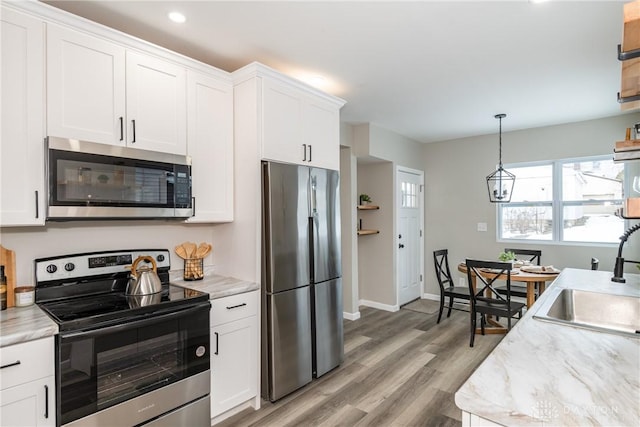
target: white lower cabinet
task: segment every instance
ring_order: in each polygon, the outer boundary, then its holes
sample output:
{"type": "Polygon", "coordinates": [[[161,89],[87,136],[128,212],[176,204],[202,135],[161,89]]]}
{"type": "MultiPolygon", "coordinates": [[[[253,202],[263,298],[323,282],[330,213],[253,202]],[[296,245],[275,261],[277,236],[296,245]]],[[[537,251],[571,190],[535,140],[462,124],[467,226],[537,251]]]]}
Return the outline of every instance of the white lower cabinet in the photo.
{"type": "Polygon", "coordinates": [[[216,418],[237,406],[256,398],[258,391],[259,380],[258,375],[258,311],[259,291],[255,291],[212,300],[211,323],[211,417],[216,418]]]}
{"type": "Polygon", "coordinates": [[[43,339],[17,344],[2,348],[0,359],[0,426],[56,426],[54,366],[54,344],[53,337],[43,339]]]}

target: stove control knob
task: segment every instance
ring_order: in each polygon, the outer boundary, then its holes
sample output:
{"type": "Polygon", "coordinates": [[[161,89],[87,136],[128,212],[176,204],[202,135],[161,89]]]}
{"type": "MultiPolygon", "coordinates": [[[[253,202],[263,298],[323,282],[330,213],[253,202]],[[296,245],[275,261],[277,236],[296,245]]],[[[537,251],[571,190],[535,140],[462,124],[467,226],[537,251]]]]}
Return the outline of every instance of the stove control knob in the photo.
{"type": "Polygon", "coordinates": [[[159,262],[163,262],[165,260],[165,256],[161,254],[157,256],[156,259],[159,262]]]}
{"type": "Polygon", "coordinates": [[[46,268],[46,270],[47,272],[52,274],[56,272],[57,270],[57,269],[56,265],[52,264],[49,264],[46,268]]]}
{"type": "Polygon", "coordinates": [[[64,265],[65,270],[69,272],[74,270],[75,269],[75,265],[72,263],[68,263],[64,265]]]}

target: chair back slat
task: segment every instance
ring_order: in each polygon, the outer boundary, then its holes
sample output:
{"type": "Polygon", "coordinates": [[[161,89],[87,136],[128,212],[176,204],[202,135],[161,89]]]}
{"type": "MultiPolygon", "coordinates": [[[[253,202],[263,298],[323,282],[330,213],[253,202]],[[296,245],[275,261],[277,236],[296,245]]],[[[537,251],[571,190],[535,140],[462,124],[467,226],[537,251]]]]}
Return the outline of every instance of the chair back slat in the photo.
{"type": "Polygon", "coordinates": [[[478,301],[482,301],[508,305],[511,298],[511,277],[512,263],[508,262],[487,261],[466,259],[468,281],[473,302],[478,301]],[[507,292],[503,293],[497,291],[493,284],[499,280],[505,280],[507,292]],[[485,277],[481,274],[481,270],[487,269],[492,270],[492,275],[495,270],[495,275],[489,277],[485,277]],[[474,293],[472,282],[474,275],[476,286],[474,293]],[[500,279],[501,275],[506,275],[506,279],[500,279]],[[488,290],[490,295],[486,296],[488,290]]]}
{"type": "Polygon", "coordinates": [[[516,260],[527,260],[537,265],[541,265],[541,259],[542,251],[540,250],[523,249],[511,248],[505,248],[503,252],[513,252],[516,256],[516,260]],[[523,255],[526,257],[518,257],[518,255],[523,255]]]}
{"type": "Polygon", "coordinates": [[[442,291],[446,287],[453,286],[453,282],[452,277],[449,266],[448,259],[448,249],[443,249],[441,250],[434,251],[434,262],[436,271],[436,275],[439,285],[442,291]]]}

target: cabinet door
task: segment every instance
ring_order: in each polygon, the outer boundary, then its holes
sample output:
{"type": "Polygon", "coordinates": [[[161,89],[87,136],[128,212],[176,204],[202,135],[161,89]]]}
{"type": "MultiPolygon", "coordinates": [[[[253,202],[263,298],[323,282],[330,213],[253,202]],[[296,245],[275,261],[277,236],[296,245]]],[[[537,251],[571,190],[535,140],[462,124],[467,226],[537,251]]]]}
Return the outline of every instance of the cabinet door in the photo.
{"type": "Polygon", "coordinates": [[[262,155],[264,159],[300,164],[308,164],[306,145],[302,133],[302,122],[303,98],[300,91],[263,77],[263,105],[262,116],[263,130],[262,155]]]}
{"type": "Polygon", "coordinates": [[[125,116],[125,48],[112,43],[71,29],[47,23],[47,123],[48,135],[125,146],[124,124],[125,116]]]}
{"type": "Polygon", "coordinates": [[[233,176],[234,172],[233,143],[233,88],[231,82],[223,81],[200,73],[189,71],[187,76],[188,120],[187,154],[192,157],[192,175],[193,183],[192,192],[195,199],[195,215],[187,222],[224,222],[233,220],[233,176]]]}
{"type": "Polygon", "coordinates": [[[186,70],[182,67],[156,58],[131,51],[127,51],[126,58],[126,77],[127,141],[130,146],[143,149],[178,154],[186,154],[186,70]]]}
{"type": "Polygon", "coordinates": [[[311,165],[324,168],[339,170],[340,166],[339,151],[339,111],[337,107],[319,99],[307,98],[307,102],[305,102],[303,111],[304,135],[304,141],[308,146],[308,157],[311,165]]]}
{"type": "Polygon", "coordinates": [[[1,35],[0,60],[2,64],[0,87],[1,106],[0,175],[0,226],[29,225],[44,225],[44,62],[43,22],[28,16],[2,8],[0,17],[1,35]]]}
{"type": "Polygon", "coordinates": [[[257,392],[257,366],[258,362],[257,349],[257,316],[251,316],[211,328],[211,340],[213,351],[211,358],[211,418],[215,417],[228,410],[256,396],[257,392]]]}
{"type": "Polygon", "coordinates": [[[0,425],[5,426],[25,427],[44,426],[55,426],[56,411],[54,393],[54,376],[50,376],[44,378],[5,389],[0,392],[0,425]]]}

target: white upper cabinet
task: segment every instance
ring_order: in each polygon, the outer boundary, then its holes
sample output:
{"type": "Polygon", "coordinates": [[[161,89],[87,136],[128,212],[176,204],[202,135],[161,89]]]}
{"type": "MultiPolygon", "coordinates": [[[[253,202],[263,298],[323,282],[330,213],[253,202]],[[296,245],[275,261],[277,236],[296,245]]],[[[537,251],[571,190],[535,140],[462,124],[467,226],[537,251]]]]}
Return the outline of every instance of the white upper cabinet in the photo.
{"type": "Polygon", "coordinates": [[[344,102],[323,94],[319,94],[305,88],[298,82],[289,82],[263,75],[262,80],[262,114],[263,124],[262,157],[266,159],[339,170],[339,111],[344,102]]]}
{"type": "Polygon", "coordinates": [[[44,44],[43,40],[44,25],[42,21],[1,7],[0,20],[1,40],[0,61],[2,65],[0,88],[1,107],[0,174],[0,226],[40,225],[44,224],[44,107],[44,44]]]}
{"type": "Polygon", "coordinates": [[[156,58],[127,50],[126,59],[126,71],[127,140],[130,145],[137,148],[179,154],[186,154],[186,70],[182,67],[156,58]]]}
{"type": "Polygon", "coordinates": [[[119,45],[70,29],[53,24],[47,24],[47,103],[48,135],[115,145],[125,145],[125,49],[119,45]]]}
{"type": "Polygon", "coordinates": [[[340,110],[346,101],[325,93],[258,63],[252,63],[232,73],[235,85],[234,102],[236,134],[235,138],[237,149],[258,150],[260,159],[339,170],[339,130],[340,110]]]}
{"type": "Polygon", "coordinates": [[[276,160],[291,163],[301,163],[306,161],[306,155],[303,137],[302,113],[304,100],[300,93],[293,88],[272,80],[263,78],[263,128],[262,155],[263,159],[276,160]]]}
{"type": "Polygon", "coordinates": [[[127,49],[119,44],[72,29],[52,24],[47,24],[47,101],[48,135],[178,154],[186,154],[186,68],[164,60],[127,49]]]}
{"type": "Polygon", "coordinates": [[[308,98],[304,104],[302,117],[305,137],[305,141],[308,146],[308,151],[307,155],[309,163],[315,166],[331,169],[339,170],[339,142],[340,138],[339,131],[339,110],[335,105],[320,99],[316,99],[308,98]]]}
{"type": "Polygon", "coordinates": [[[233,172],[233,86],[229,77],[221,78],[189,70],[187,77],[188,119],[188,142],[187,151],[192,160],[192,193],[195,199],[194,214],[187,222],[225,222],[232,221],[234,217],[233,204],[233,191],[234,187],[233,172]]]}

